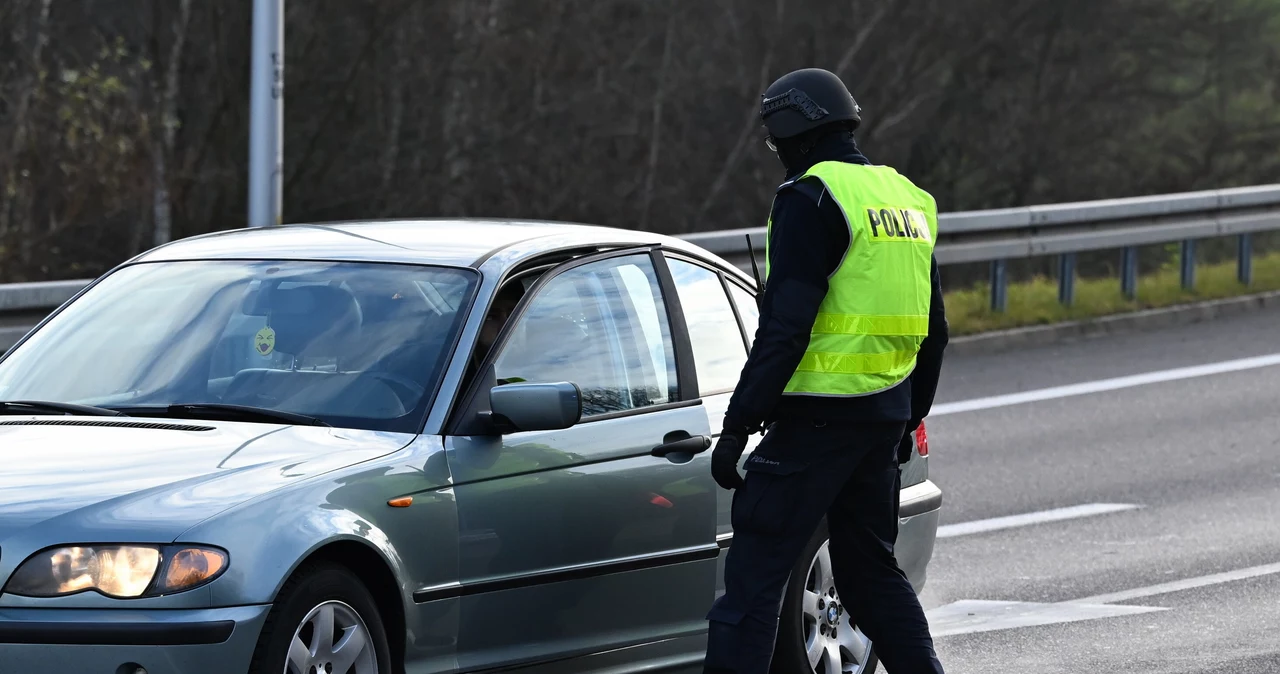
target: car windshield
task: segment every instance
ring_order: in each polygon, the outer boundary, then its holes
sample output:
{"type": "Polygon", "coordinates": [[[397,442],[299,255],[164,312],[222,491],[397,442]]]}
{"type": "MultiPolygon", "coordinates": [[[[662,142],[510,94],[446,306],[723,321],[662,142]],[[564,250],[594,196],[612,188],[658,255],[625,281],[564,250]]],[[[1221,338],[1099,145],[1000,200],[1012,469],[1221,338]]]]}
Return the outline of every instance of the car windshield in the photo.
{"type": "Polygon", "coordinates": [[[172,405],[226,405],[262,408],[312,417],[336,427],[417,433],[439,380],[478,278],[474,271],[438,267],[334,262],[236,261],[193,261],[135,265],[117,270],[81,296],[0,362],[0,401],[30,400],[69,403],[124,410],[134,416],[161,415],[172,405]]]}

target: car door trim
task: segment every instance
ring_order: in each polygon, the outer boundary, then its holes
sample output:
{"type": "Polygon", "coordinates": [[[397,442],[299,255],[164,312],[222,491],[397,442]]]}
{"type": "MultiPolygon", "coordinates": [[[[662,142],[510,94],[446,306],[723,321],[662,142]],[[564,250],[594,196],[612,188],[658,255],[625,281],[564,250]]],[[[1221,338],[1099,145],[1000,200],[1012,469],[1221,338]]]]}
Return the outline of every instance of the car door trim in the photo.
{"type": "MultiPolygon", "coordinates": [[[[582,659],[628,651],[643,647],[650,647],[702,636],[706,634],[706,628],[698,628],[674,633],[655,640],[645,639],[634,639],[612,645],[603,650],[597,650],[592,647],[580,648],[550,656],[523,658],[500,664],[491,665],[476,669],[457,670],[465,674],[495,674],[499,672],[515,672],[526,671],[532,668],[540,668],[556,664],[577,661],[582,659]]],[[[666,662],[660,671],[666,671],[674,667],[685,667],[700,664],[704,659],[704,654],[700,651],[695,653],[675,656],[666,662]]],[[[631,666],[651,664],[648,660],[631,666]]]]}
{"type": "MultiPolygon", "coordinates": [[[[699,628],[671,634],[656,640],[642,639],[635,639],[615,644],[603,650],[587,647],[576,649],[552,656],[526,658],[478,669],[461,670],[468,674],[492,674],[500,672],[514,672],[592,657],[633,650],[642,647],[654,646],[701,636],[706,634],[706,628],[699,628]]],[[[674,667],[699,665],[704,659],[704,653],[698,652],[691,654],[677,656],[663,667],[662,672],[674,667]]]]}
{"type": "Polygon", "coordinates": [[[702,398],[696,398],[689,400],[685,400],[633,408],[584,417],[577,425],[583,425],[591,423],[653,413],[702,406],[702,398]]]}
{"type": "Polygon", "coordinates": [[[695,562],[714,560],[719,556],[721,548],[717,543],[679,549],[660,553],[620,558],[599,562],[593,562],[524,574],[494,577],[465,582],[453,582],[426,587],[415,591],[412,596],[415,603],[420,604],[435,601],[562,582],[587,579],[614,574],[653,569],[695,562]]]}

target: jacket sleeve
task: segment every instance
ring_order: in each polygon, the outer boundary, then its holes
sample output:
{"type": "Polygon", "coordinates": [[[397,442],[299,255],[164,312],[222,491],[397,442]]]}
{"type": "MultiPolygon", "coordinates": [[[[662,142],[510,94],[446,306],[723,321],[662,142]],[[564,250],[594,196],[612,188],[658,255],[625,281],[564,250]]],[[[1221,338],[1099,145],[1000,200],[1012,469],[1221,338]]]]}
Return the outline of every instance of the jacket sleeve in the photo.
{"type": "Polygon", "coordinates": [[[928,334],[922,343],[917,358],[917,364],[910,377],[912,397],[911,403],[912,419],[907,429],[909,433],[915,430],[928,414],[932,406],[940,376],[944,350],[949,340],[948,328],[937,262],[935,257],[931,262],[931,295],[928,334]]]}
{"type": "Polygon", "coordinates": [[[831,251],[837,251],[837,261],[848,245],[847,227],[841,224],[838,231],[845,231],[845,241],[836,241],[832,227],[819,207],[824,196],[820,185],[807,182],[780,191],[775,202],[773,225],[769,249],[769,273],[760,309],[760,318],[753,345],[726,413],[725,428],[756,429],[763,425],[770,415],[807,349],[813,325],[828,288],[828,278],[833,270],[831,251]]]}

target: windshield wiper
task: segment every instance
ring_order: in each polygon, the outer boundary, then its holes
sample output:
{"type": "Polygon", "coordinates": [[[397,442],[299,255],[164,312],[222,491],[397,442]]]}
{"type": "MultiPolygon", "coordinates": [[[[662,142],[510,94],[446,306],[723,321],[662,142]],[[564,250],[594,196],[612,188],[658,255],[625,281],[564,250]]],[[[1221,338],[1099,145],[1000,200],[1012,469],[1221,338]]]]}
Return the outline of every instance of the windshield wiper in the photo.
{"type": "Polygon", "coordinates": [[[0,414],[56,414],[90,416],[128,416],[123,412],[106,408],[60,402],[25,400],[17,400],[13,401],[0,401],[0,414]]]}
{"type": "Polygon", "coordinates": [[[317,418],[295,413],[259,407],[217,403],[189,403],[149,407],[123,408],[140,415],[157,414],[175,418],[198,419],[217,419],[233,421],[253,421],[282,422],[295,425],[322,426],[331,425],[317,418]]]}

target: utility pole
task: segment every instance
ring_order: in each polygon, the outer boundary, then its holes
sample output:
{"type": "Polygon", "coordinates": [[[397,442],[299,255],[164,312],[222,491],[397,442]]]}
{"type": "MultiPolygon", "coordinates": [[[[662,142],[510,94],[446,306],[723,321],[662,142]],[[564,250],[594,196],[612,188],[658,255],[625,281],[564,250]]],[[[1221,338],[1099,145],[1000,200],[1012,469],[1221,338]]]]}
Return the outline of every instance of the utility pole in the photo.
{"type": "Polygon", "coordinates": [[[284,0],[254,0],[252,27],[252,45],[248,204],[248,225],[253,228],[281,224],[282,202],[284,57],[284,0]]]}

